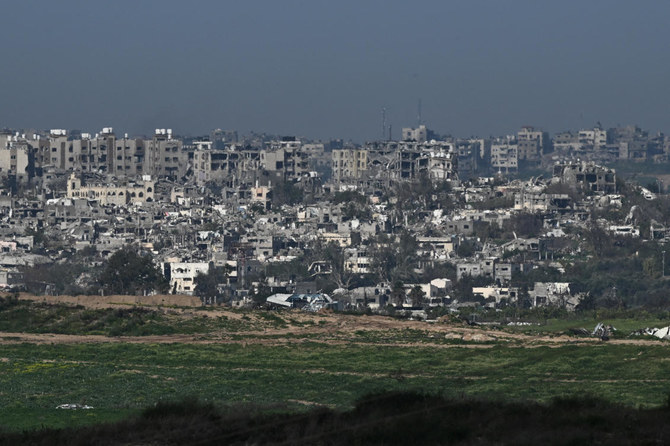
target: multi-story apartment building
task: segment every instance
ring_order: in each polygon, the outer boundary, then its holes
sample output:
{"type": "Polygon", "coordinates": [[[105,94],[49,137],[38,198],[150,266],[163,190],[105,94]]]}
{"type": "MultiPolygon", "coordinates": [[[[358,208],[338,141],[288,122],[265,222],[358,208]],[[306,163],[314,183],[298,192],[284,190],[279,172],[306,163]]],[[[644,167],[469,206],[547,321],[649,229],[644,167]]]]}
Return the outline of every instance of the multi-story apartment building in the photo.
{"type": "Polygon", "coordinates": [[[15,179],[18,184],[25,183],[31,179],[34,175],[34,147],[37,146],[38,140],[35,135],[32,140],[27,140],[24,135],[12,135],[11,132],[0,132],[0,177],[5,178],[11,177],[15,179]]]}
{"type": "Polygon", "coordinates": [[[517,134],[517,146],[518,160],[533,162],[538,162],[543,154],[547,152],[549,149],[550,140],[547,132],[535,129],[534,127],[526,126],[521,129],[517,134]]]}
{"type": "Polygon", "coordinates": [[[402,128],[401,135],[402,141],[408,141],[423,142],[428,141],[430,132],[425,125],[420,125],[416,128],[402,128]]]}
{"type": "Polygon", "coordinates": [[[181,140],[172,138],[172,129],[156,129],[154,136],[151,140],[145,141],[145,152],[143,173],[158,177],[166,177],[172,179],[182,178],[186,173],[188,169],[188,158],[187,153],[183,151],[183,144],[181,140]]]}
{"type": "Polygon", "coordinates": [[[424,174],[433,180],[457,180],[457,172],[458,160],[455,145],[450,142],[438,142],[434,141],[421,143],[409,141],[386,141],[372,143],[363,148],[333,150],[332,156],[333,170],[333,177],[336,183],[360,179],[364,176],[370,178],[382,178],[388,180],[411,180],[424,174]]]}
{"type": "Polygon", "coordinates": [[[501,141],[499,142],[495,142],[491,144],[491,166],[500,171],[505,170],[505,172],[514,171],[518,170],[518,146],[508,141],[501,141]]]}
{"type": "Polygon", "coordinates": [[[261,168],[267,171],[282,175],[284,180],[290,180],[300,178],[303,173],[309,172],[309,164],[307,152],[303,150],[301,142],[293,137],[287,137],[279,141],[271,141],[260,154],[260,164],[261,168]]]}
{"type": "Polygon", "coordinates": [[[332,151],[332,173],[333,181],[337,183],[345,182],[348,180],[361,178],[367,170],[368,159],[368,150],[359,148],[348,148],[346,149],[338,149],[332,151]]]}
{"type": "Polygon", "coordinates": [[[607,131],[596,127],[596,128],[588,130],[580,130],[578,134],[578,141],[581,147],[585,149],[602,150],[606,149],[607,143],[607,131]]]}

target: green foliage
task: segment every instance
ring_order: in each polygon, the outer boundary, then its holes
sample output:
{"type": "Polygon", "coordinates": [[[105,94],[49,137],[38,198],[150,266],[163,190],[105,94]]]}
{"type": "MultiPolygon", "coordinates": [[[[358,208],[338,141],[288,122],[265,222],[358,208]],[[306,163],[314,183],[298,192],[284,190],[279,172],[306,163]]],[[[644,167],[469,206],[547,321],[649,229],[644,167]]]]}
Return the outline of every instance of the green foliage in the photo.
{"type": "Polygon", "coordinates": [[[357,219],[365,221],[370,220],[372,216],[372,212],[369,206],[353,201],[345,204],[342,211],[342,214],[345,221],[355,219],[357,219]]]}
{"type": "Polygon", "coordinates": [[[89,309],[79,306],[53,305],[0,297],[0,331],[9,332],[52,333],[76,335],[140,336],[186,333],[199,333],[213,328],[214,323],[206,323],[192,319],[179,318],[175,315],[156,310],[150,310],[143,308],[89,309]]]}
{"type": "Polygon", "coordinates": [[[25,236],[33,236],[33,240],[34,246],[39,247],[44,247],[47,241],[48,240],[46,236],[43,228],[36,229],[28,227],[25,231],[25,236]]]}
{"type": "Polygon", "coordinates": [[[268,277],[278,277],[284,279],[297,281],[304,280],[308,275],[308,267],[302,259],[295,259],[288,262],[273,262],[268,264],[266,270],[268,277]]]}
{"type": "Polygon", "coordinates": [[[298,204],[303,202],[304,194],[303,190],[290,181],[283,180],[275,183],[272,188],[272,202],[273,206],[290,205],[298,204]]]}
{"type": "Polygon", "coordinates": [[[364,195],[356,191],[343,191],[341,192],[337,192],[333,195],[332,202],[333,204],[348,203],[356,203],[360,205],[367,205],[367,197],[364,195]]]}
{"type": "Polygon", "coordinates": [[[372,392],[395,391],[441,392],[448,397],[468,396],[498,400],[530,400],[548,402],[557,396],[596,394],[604,399],[632,406],[661,406],[666,403],[668,346],[660,343],[653,345],[568,345],[525,348],[498,342],[490,348],[438,348],[433,344],[446,342],[420,333],[406,332],[409,347],[386,341],[383,332],[377,331],[369,344],[330,345],[306,340],[298,345],[230,344],[159,344],[113,343],[41,345],[29,344],[3,345],[3,359],[0,363],[0,384],[5,391],[0,394],[0,424],[7,426],[8,415],[19,410],[32,410],[35,416],[23,421],[22,427],[39,427],[41,414],[52,413],[57,404],[83,401],[101,411],[139,409],[166,400],[198,395],[216,404],[249,403],[268,406],[279,403],[284,407],[304,407],[292,400],[307,401],[344,410],[352,407],[356,399],[372,392]],[[400,369],[404,380],[393,378],[400,369]]]}
{"type": "Polygon", "coordinates": [[[513,232],[520,237],[539,237],[543,224],[542,216],[538,214],[520,213],[513,216],[504,222],[503,228],[508,237],[506,238],[511,238],[513,232]]]}
{"type": "Polygon", "coordinates": [[[51,292],[59,294],[75,295],[86,294],[89,290],[84,289],[76,284],[76,280],[80,274],[90,269],[78,260],[65,263],[55,263],[21,267],[20,270],[23,273],[27,291],[36,294],[44,294],[48,285],[51,289],[51,292]]]}
{"type": "Polygon", "coordinates": [[[473,256],[476,251],[477,245],[476,240],[467,238],[469,239],[463,239],[459,244],[456,250],[456,254],[461,258],[465,258],[473,256]]]}
{"type": "Polygon", "coordinates": [[[514,198],[509,196],[507,197],[501,196],[503,197],[493,197],[480,202],[471,203],[472,207],[476,209],[483,210],[508,209],[514,207],[514,198]]]}
{"type": "Polygon", "coordinates": [[[565,278],[560,271],[555,268],[546,266],[539,266],[526,273],[518,273],[513,275],[512,280],[512,285],[518,287],[523,287],[532,288],[535,282],[560,282],[565,281],[565,278]]]}
{"type": "Polygon", "coordinates": [[[485,242],[490,239],[496,239],[501,238],[502,232],[498,224],[484,221],[473,221],[473,236],[479,239],[483,242],[485,242]]]}
{"type": "Polygon", "coordinates": [[[221,300],[222,296],[218,289],[218,285],[225,282],[228,273],[225,267],[215,267],[211,264],[209,270],[206,274],[198,273],[194,280],[195,284],[195,295],[201,298],[202,301],[206,303],[217,303],[221,300]]]}
{"type": "Polygon", "coordinates": [[[454,264],[446,261],[435,261],[423,268],[423,272],[418,279],[422,282],[428,282],[434,279],[439,278],[447,278],[453,281],[457,280],[456,279],[456,268],[454,264]]]}
{"type": "Polygon", "coordinates": [[[167,292],[169,284],[161,272],[158,266],[154,264],[152,256],[148,253],[142,253],[131,247],[125,247],[112,254],[107,261],[99,278],[100,285],[110,294],[125,294],[134,295],[152,291],[167,292]]]}
{"type": "MultiPolygon", "coordinates": [[[[120,422],[65,431],[40,430],[35,432],[11,433],[6,436],[8,444],[54,444],[59,440],[64,444],[326,444],[338,445],[369,444],[403,445],[408,444],[533,444],[552,445],[601,443],[600,439],[615,439],[615,444],[657,444],[659,438],[664,438],[668,430],[667,409],[651,409],[629,408],[592,396],[558,397],[545,404],[532,402],[446,396],[437,393],[403,389],[394,391],[377,391],[361,397],[352,408],[344,412],[322,407],[299,410],[275,409],[273,414],[254,406],[238,404],[221,407],[195,397],[186,397],[160,402],[143,410],[140,415],[120,422]]],[[[404,370],[400,368],[389,376],[401,383],[406,380],[404,370]]]]}
{"type": "Polygon", "coordinates": [[[413,307],[418,307],[424,305],[426,301],[425,298],[425,293],[420,286],[416,285],[417,286],[413,287],[408,296],[413,307]]]}
{"type": "Polygon", "coordinates": [[[382,233],[375,238],[368,249],[369,256],[371,257],[371,268],[377,280],[394,283],[398,281],[403,281],[410,282],[416,279],[415,269],[418,261],[417,252],[417,244],[415,236],[408,231],[403,231],[397,238],[397,240],[382,233]]]}

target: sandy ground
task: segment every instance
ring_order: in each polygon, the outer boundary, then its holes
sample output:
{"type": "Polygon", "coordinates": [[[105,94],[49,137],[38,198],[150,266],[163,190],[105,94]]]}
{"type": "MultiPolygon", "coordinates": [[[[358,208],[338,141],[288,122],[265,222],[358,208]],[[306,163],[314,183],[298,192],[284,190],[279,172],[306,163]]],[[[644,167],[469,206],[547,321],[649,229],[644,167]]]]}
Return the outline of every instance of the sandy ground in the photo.
{"type": "Polygon", "coordinates": [[[126,306],[156,306],[197,307],[201,306],[200,298],[184,295],[163,295],[141,296],[116,295],[102,296],[69,296],[65,295],[57,296],[36,296],[26,293],[20,293],[19,298],[25,300],[30,300],[40,302],[79,305],[89,308],[108,308],[112,307],[116,308],[126,306]]]}
{"type": "MultiPolygon", "coordinates": [[[[131,336],[112,337],[96,335],[73,335],[0,332],[0,344],[30,343],[43,344],[108,343],[155,343],[232,344],[251,345],[255,344],[272,345],[296,344],[303,342],[320,342],[328,344],[371,344],[359,336],[355,332],[367,331],[380,333],[405,330],[419,330],[426,333],[426,342],[410,343],[377,341],[374,345],[420,346],[442,348],[491,348],[494,344],[507,343],[511,347],[524,347],[602,344],[600,339],[564,335],[550,336],[533,336],[483,327],[471,327],[461,323],[447,322],[430,323],[400,320],[382,316],[354,315],[327,313],[312,314],[299,311],[279,313],[288,325],[284,328],[270,327],[254,331],[245,330],[238,333],[227,331],[196,334],[130,337],[131,336]],[[441,343],[442,339],[462,341],[462,343],[441,343]]],[[[46,303],[78,305],[90,308],[112,308],[143,307],[171,312],[185,318],[199,317],[236,319],[249,318],[251,323],[263,321],[252,312],[244,313],[221,307],[206,310],[202,309],[199,299],[191,296],[167,295],[145,296],[35,296],[23,293],[18,298],[46,303]]],[[[646,339],[617,339],[606,342],[613,344],[658,345],[658,341],[646,339]]]]}

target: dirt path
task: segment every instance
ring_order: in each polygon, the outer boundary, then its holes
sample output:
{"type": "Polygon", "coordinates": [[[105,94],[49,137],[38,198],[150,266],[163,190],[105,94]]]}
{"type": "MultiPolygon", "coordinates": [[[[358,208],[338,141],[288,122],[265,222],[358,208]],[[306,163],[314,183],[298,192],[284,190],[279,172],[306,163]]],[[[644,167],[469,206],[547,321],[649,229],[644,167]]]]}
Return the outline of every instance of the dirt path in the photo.
{"type": "MultiPolygon", "coordinates": [[[[111,337],[99,335],[68,335],[48,333],[0,333],[0,344],[32,343],[40,344],[115,343],[167,344],[171,343],[265,345],[287,345],[305,342],[314,342],[335,345],[361,345],[454,348],[488,348],[503,343],[511,347],[528,347],[605,344],[597,338],[577,337],[566,335],[550,335],[535,336],[486,327],[473,327],[455,322],[430,323],[402,320],[376,315],[360,315],[325,313],[286,312],[276,313],[286,324],[278,326],[267,318],[267,313],[249,311],[244,312],[222,307],[203,308],[198,299],[190,296],[159,295],[153,296],[37,296],[21,293],[19,299],[50,304],[76,305],[94,309],[139,307],[174,314],[181,318],[203,317],[217,319],[235,320],[238,332],[227,329],[216,329],[209,333],[150,336],[129,336],[111,337]]],[[[608,341],[607,344],[658,345],[658,341],[646,339],[617,339],[608,341]]]]}
{"type": "MultiPolygon", "coordinates": [[[[129,336],[111,337],[99,335],[72,335],[45,333],[20,333],[0,332],[0,345],[27,343],[36,344],[77,344],[116,343],[149,344],[171,344],[175,343],[196,344],[233,344],[245,346],[258,345],[296,345],[306,342],[330,345],[372,345],[380,347],[438,348],[442,349],[461,348],[485,349],[500,345],[497,341],[504,342],[506,338],[502,337],[493,339],[488,336],[484,338],[474,330],[457,329],[449,332],[449,339],[460,339],[463,343],[417,342],[403,342],[367,341],[354,338],[348,339],[344,338],[301,338],[295,335],[290,337],[276,337],[276,334],[260,333],[256,336],[252,333],[245,333],[245,337],[241,339],[232,335],[223,336],[217,335],[191,335],[129,336]]],[[[581,346],[603,344],[600,340],[587,338],[551,337],[538,337],[522,335],[513,335],[515,341],[507,344],[510,348],[556,347],[567,345],[581,346]]],[[[658,342],[651,340],[611,340],[606,344],[617,345],[629,344],[634,345],[658,345],[658,342]]]]}
{"type": "Polygon", "coordinates": [[[71,296],[67,295],[55,296],[37,296],[27,293],[19,293],[18,298],[24,300],[54,304],[60,304],[77,305],[92,309],[107,308],[134,307],[155,307],[159,306],[166,307],[202,307],[201,303],[198,297],[182,295],[162,295],[140,296],[117,295],[101,296],[89,296],[85,295],[71,296]]]}

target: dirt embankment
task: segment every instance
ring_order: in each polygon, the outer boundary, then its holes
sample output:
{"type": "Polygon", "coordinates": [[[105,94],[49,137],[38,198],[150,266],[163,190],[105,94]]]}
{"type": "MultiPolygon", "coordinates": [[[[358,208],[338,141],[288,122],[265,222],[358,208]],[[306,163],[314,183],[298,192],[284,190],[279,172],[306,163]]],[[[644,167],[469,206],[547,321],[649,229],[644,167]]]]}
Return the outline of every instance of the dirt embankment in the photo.
{"type": "MultiPolygon", "coordinates": [[[[565,335],[531,335],[481,327],[473,327],[454,322],[430,323],[402,320],[376,315],[362,315],[338,314],[329,312],[316,314],[299,311],[280,312],[275,315],[284,322],[278,326],[264,318],[262,312],[242,312],[223,307],[203,308],[198,297],[179,295],[129,296],[118,295],[104,296],[36,296],[21,292],[19,299],[52,304],[80,305],[86,308],[112,308],[145,307],[170,312],[180,318],[220,318],[243,323],[235,329],[213,329],[208,333],[180,334],[157,336],[128,336],[112,337],[97,335],[67,335],[51,333],[18,333],[0,332],[0,345],[24,342],[40,344],[121,342],[134,343],[222,343],[282,345],[307,341],[331,344],[365,344],[388,345],[480,348],[490,347],[500,342],[513,347],[535,347],[542,346],[559,347],[563,345],[590,345],[603,342],[598,339],[565,335]],[[416,330],[423,333],[415,340],[412,335],[405,339],[402,333],[406,330],[416,330]],[[376,340],[365,339],[365,332],[370,333],[376,340]]],[[[657,341],[645,339],[617,339],[608,342],[612,344],[657,344],[657,341]]]]}
{"type": "Polygon", "coordinates": [[[89,308],[105,308],[123,306],[166,306],[189,307],[198,307],[202,305],[200,299],[197,297],[185,295],[166,295],[162,294],[146,296],[112,295],[106,296],[91,296],[87,295],[71,296],[66,295],[54,296],[37,296],[26,293],[19,293],[19,299],[54,304],[63,304],[80,305],[89,308]]]}

